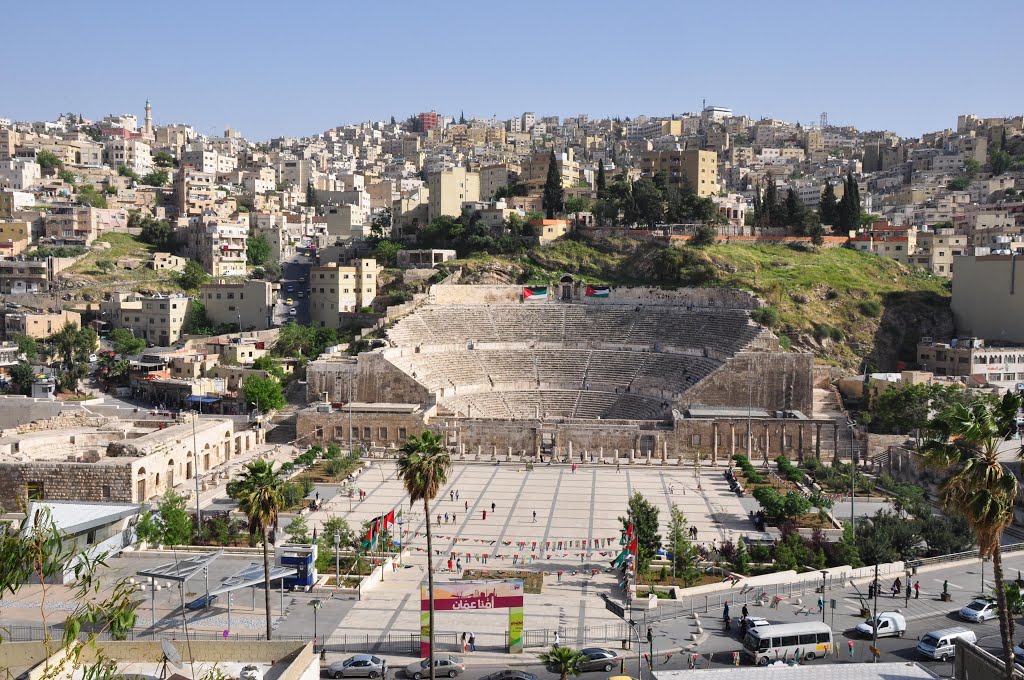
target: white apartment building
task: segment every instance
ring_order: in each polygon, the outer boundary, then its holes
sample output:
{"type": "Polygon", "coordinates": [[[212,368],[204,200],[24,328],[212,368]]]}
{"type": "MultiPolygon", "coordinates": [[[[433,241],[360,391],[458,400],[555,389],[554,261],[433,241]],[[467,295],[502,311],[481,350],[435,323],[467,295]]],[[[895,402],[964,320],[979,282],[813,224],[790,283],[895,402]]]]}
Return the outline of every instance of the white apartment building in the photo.
{"type": "Polygon", "coordinates": [[[215,277],[226,276],[244,276],[246,272],[247,252],[246,252],[249,228],[247,215],[232,219],[210,218],[203,220],[195,220],[191,229],[191,251],[193,259],[199,261],[210,275],[215,277]]]}
{"type": "Polygon", "coordinates": [[[151,148],[147,143],[137,139],[112,138],[105,144],[104,153],[104,162],[111,167],[116,168],[123,164],[138,174],[142,175],[151,172],[153,168],[153,162],[151,148]]]}
{"type": "Polygon", "coordinates": [[[28,159],[13,159],[0,162],[0,189],[25,190],[37,185],[41,178],[41,167],[35,161],[28,159]]]}

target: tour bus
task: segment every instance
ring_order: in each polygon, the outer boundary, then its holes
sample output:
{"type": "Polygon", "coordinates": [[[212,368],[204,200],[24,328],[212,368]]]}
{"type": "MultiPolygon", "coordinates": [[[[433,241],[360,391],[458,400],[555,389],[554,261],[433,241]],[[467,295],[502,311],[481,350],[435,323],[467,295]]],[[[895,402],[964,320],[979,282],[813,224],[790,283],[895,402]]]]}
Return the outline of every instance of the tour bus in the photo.
{"type": "Polygon", "coordinates": [[[776,660],[791,660],[799,658],[807,660],[826,656],[832,648],[832,632],[829,626],[822,622],[803,622],[799,623],[770,625],[754,627],[747,631],[744,640],[743,654],[755,664],[765,666],[776,660]]]}

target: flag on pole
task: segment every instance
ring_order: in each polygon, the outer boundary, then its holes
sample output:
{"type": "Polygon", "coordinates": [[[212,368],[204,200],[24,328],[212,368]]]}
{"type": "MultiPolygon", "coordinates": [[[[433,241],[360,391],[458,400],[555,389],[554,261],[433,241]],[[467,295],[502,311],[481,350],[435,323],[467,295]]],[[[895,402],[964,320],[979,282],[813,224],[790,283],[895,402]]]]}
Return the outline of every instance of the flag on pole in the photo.
{"type": "Polygon", "coordinates": [[[381,518],[379,517],[371,521],[362,545],[363,550],[370,550],[375,549],[379,536],[381,518]]]}
{"type": "Polygon", "coordinates": [[[395,524],[395,512],[393,509],[386,513],[383,517],[383,527],[385,531],[391,526],[395,524]]]}
{"type": "Polygon", "coordinates": [[[547,300],[548,294],[548,290],[547,286],[527,286],[522,289],[523,301],[543,301],[547,300]]]}

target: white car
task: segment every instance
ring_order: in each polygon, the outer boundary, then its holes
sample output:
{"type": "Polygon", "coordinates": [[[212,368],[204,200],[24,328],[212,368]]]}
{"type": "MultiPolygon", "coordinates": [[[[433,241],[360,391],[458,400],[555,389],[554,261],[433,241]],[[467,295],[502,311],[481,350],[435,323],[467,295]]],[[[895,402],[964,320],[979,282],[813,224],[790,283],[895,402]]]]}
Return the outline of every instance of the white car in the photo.
{"type": "Polygon", "coordinates": [[[291,316],[296,316],[297,314],[297,310],[295,307],[291,307],[293,308],[290,308],[288,314],[291,316]]]}
{"type": "Polygon", "coordinates": [[[994,600],[987,598],[977,598],[959,611],[959,616],[963,619],[973,622],[983,622],[988,619],[997,617],[997,605],[994,600]]]}

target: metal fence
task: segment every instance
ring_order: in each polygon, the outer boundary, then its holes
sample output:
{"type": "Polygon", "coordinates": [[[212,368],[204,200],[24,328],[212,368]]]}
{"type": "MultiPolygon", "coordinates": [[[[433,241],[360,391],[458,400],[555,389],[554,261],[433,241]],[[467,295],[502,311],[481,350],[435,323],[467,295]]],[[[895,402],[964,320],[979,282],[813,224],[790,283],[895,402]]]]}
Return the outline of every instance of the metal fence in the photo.
{"type": "MultiPolygon", "coordinates": [[[[971,550],[959,553],[954,553],[932,557],[909,560],[906,562],[908,568],[918,568],[929,565],[955,561],[966,559],[977,559],[980,555],[978,549],[971,550]]],[[[1017,543],[1000,546],[1000,552],[1003,554],[1024,550],[1024,543],[1017,543]]]]}
{"type": "MultiPolygon", "coordinates": [[[[597,626],[558,628],[561,643],[579,648],[587,645],[613,642],[617,644],[630,639],[632,635],[627,624],[622,623],[597,626]]],[[[550,647],[554,642],[555,630],[551,629],[523,630],[523,647],[528,648],[550,647]]],[[[509,643],[507,632],[505,638],[506,648],[509,643]]]]}

